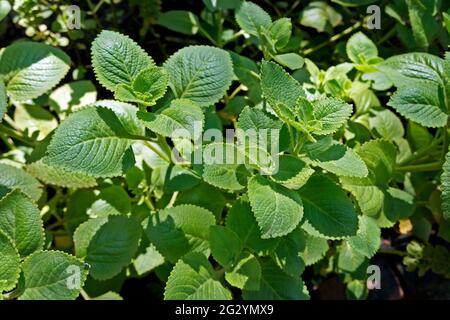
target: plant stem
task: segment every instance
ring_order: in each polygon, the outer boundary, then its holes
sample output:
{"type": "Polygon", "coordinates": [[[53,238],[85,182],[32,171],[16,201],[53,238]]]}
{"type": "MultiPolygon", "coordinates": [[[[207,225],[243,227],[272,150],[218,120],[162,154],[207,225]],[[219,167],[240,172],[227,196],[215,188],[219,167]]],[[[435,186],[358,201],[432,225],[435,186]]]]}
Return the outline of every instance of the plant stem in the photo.
{"type": "Polygon", "coordinates": [[[399,250],[393,249],[381,249],[377,252],[380,254],[391,254],[400,256],[404,256],[407,254],[404,252],[399,250]]]}
{"type": "Polygon", "coordinates": [[[337,41],[343,37],[351,33],[359,28],[360,28],[361,24],[363,24],[359,21],[355,23],[355,24],[344,30],[342,32],[331,37],[326,41],[312,48],[311,48],[304,50],[303,55],[305,56],[310,54],[320,49],[337,41]]]}
{"type": "Polygon", "coordinates": [[[9,128],[3,125],[0,125],[0,132],[2,132],[8,135],[13,138],[18,140],[30,146],[35,146],[35,141],[25,136],[19,132],[11,128],[9,128]]]}
{"type": "Polygon", "coordinates": [[[162,153],[161,151],[151,144],[149,140],[144,140],[144,144],[161,158],[167,162],[171,162],[170,158],[168,158],[166,154],[162,153]]]}
{"type": "Polygon", "coordinates": [[[428,145],[419,149],[410,156],[399,163],[400,165],[404,165],[409,164],[429,154],[429,151],[439,144],[445,138],[440,137],[439,138],[434,140],[428,145]]]}
{"type": "Polygon", "coordinates": [[[150,197],[146,197],[144,198],[144,202],[147,206],[147,207],[153,211],[156,211],[156,209],[150,197]]]}
{"type": "Polygon", "coordinates": [[[426,164],[409,165],[397,167],[397,171],[398,171],[405,172],[403,171],[418,172],[437,171],[441,169],[442,167],[442,161],[435,161],[437,162],[425,163],[426,164]]]}

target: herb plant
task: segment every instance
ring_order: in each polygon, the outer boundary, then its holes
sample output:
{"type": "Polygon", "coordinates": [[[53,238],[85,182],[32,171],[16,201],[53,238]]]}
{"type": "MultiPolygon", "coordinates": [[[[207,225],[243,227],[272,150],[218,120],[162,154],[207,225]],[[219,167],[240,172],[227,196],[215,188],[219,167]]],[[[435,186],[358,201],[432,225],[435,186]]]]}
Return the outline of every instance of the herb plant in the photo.
{"type": "MultiPolygon", "coordinates": [[[[317,63],[306,55],[324,46],[302,49],[290,17],[274,19],[256,3],[235,1],[205,1],[207,13],[201,19],[187,11],[168,11],[157,15],[159,25],[180,33],[204,36],[209,45],[186,45],[159,64],[135,41],[119,31],[102,30],[90,44],[91,64],[102,98],[98,100],[95,84],[85,79],[62,84],[74,62],[63,50],[41,42],[25,41],[14,42],[0,51],[0,136],[3,142],[0,170],[0,297],[7,299],[75,299],[81,294],[86,299],[120,299],[119,291],[127,278],[146,280],[167,299],[310,299],[310,290],[301,276],[307,268],[337,273],[346,285],[348,298],[366,298],[368,270],[372,258],[380,251],[382,231],[409,228],[424,243],[411,242],[401,254],[408,270],[432,271],[448,278],[450,227],[450,162],[448,124],[450,105],[450,52],[427,53],[418,51],[382,57],[376,44],[364,32],[352,27],[345,48],[347,60],[331,66],[317,63]],[[223,22],[228,13],[240,28],[230,35],[219,28],[213,32],[204,23],[223,22]],[[260,55],[257,60],[226,46],[244,36],[242,47],[249,47],[260,55]],[[427,243],[433,227],[446,246],[427,243]],[[249,132],[268,133],[266,141],[250,139],[249,132]],[[228,128],[236,130],[231,138],[226,133],[228,128]]],[[[324,2],[312,2],[301,12],[300,25],[331,33],[343,17],[324,2]],[[308,16],[308,9],[329,13],[320,24],[308,16]]],[[[439,35],[424,33],[415,22],[417,10],[412,5],[409,9],[416,50],[428,49],[439,35]]],[[[406,27],[398,16],[395,21],[406,38],[406,27]]],[[[391,7],[390,15],[401,9],[400,1],[391,7]]],[[[144,25],[140,33],[143,37],[152,26],[144,25]]],[[[445,34],[445,25],[434,27],[445,34]]],[[[440,13],[429,11],[430,20],[440,13]]]]}

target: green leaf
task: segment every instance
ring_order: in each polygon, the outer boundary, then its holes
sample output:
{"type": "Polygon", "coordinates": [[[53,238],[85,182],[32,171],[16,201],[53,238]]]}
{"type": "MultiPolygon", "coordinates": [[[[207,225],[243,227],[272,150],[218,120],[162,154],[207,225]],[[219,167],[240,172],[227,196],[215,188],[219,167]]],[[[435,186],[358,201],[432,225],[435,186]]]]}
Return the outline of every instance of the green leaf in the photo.
{"type": "Polygon", "coordinates": [[[270,38],[274,42],[276,49],[280,50],[285,47],[288,43],[291,37],[292,29],[292,24],[290,18],[280,18],[272,23],[269,28],[268,33],[270,38]]]}
{"type": "Polygon", "coordinates": [[[449,220],[450,220],[450,153],[449,151],[446,155],[445,162],[443,166],[443,172],[441,176],[442,192],[442,210],[444,219],[449,220]]]}
{"type": "Polygon", "coordinates": [[[167,28],[173,31],[178,32],[189,35],[193,35],[197,33],[199,29],[200,25],[199,21],[196,15],[189,11],[179,10],[170,10],[172,11],[167,11],[161,14],[158,19],[158,24],[167,28]]]}
{"type": "Polygon", "coordinates": [[[14,289],[19,278],[20,270],[20,256],[14,244],[13,240],[4,233],[5,232],[0,231],[0,293],[4,291],[8,291],[14,289]]]}
{"type": "MultiPolygon", "coordinates": [[[[264,111],[246,106],[241,112],[236,126],[237,128],[236,133],[238,141],[243,145],[247,145],[253,141],[246,141],[245,139],[251,138],[253,133],[256,135],[267,132],[267,141],[265,141],[267,145],[267,151],[271,150],[273,145],[278,146],[279,150],[284,150],[286,142],[289,143],[288,133],[283,131],[283,123],[264,111]]],[[[262,147],[261,142],[258,146],[262,147]]]]}
{"type": "Polygon", "coordinates": [[[261,69],[261,86],[264,96],[272,107],[272,108],[276,108],[278,103],[286,105],[290,110],[294,110],[299,97],[304,97],[305,94],[299,83],[293,78],[278,64],[271,62],[263,61],[261,69]]]}
{"type": "Polygon", "coordinates": [[[73,238],[75,249],[75,253],[77,257],[81,258],[85,258],[87,255],[87,251],[90,242],[95,235],[98,231],[108,220],[108,214],[103,216],[94,218],[86,221],[80,224],[73,234],[73,238]]]}
{"type": "Polygon", "coordinates": [[[347,55],[352,62],[359,64],[368,64],[369,60],[378,56],[378,50],[376,46],[371,39],[369,39],[366,35],[361,32],[358,32],[351,36],[346,45],[346,49],[347,55]]]}
{"type": "Polygon", "coordinates": [[[157,100],[163,97],[168,86],[169,77],[165,69],[158,67],[150,67],[143,70],[137,74],[133,81],[132,86],[125,84],[120,84],[116,86],[115,94],[115,98],[127,102],[134,102],[144,104],[148,106],[155,105],[157,100]]]}
{"type": "Polygon", "coordinates": [[[103,30],[94,41],[91,49],[92,53],[92,62],[97,80],[107,89],[114,92],[117,85],[122,84],[131,85],[135,77],[143,70],[154,65],[153,59],[137,44],[127,36],[113,31],[103,30]]]}
{"type": "Polygon", "coordinates": [[[344,124],[345,124],[350,117],[352,113],[352,106],[340,100],[333,98],[323,98],[314,102],[313,105],[314,107],[313,112],[315,120],[319,120],[322,124],[322,128],[313,132],[314,134],[323,135],[327,135],[335,132],[344,124]]]}
{"type": "Polygon", "coordinates": [[[133,136],[145,134],[143,128],[136,116],[137,109],[133,106],[123,103],[112,101],[102,101],[72,114],[58,127],[47,150],[47,155],[43,160],[45,164],[60,167],[69,171],[73,171],[96,177],[110,177],[122,175],[130,160],[128,151],[133,141],[133,136]]]}
{"type": "Polygon", "coordinates": [[[231,230],[235,232],[241,240],[244,247],[259,255],[267,255],[275,249],[279,243],[279,239],[265,239],[261,238],[261,234],[254,216],[251,210],[249,203],[241,200],[235,203],[229,211],[227,215],[226,226],[231,230]]]}
{"type": "Polygon", "coordinates": [[[174,263],[182,256],[190,251],[195,251],[203,253],[208,257],[210,252],[208,240],[209,240],[209,230],[210,226],[215,225],[215,217],[210,211],[193,205],[179,205],[175,207],[165,209],[150,217],[146,229],[146,234],[149,240],[162,255],[169,261],[174,263]]]}
{"type": "Polygon", "coordinates": [[[273,57],[275,61],[284,66],[292,70],[296,70],[302,68],[304,64],[304,59],[299,55],[295,53],[286,53],[284,54],[280,54],[276,55],[273,57]]]}
{"type": "Polygon", "coordinates": [[[443,127],[447,122],[448,116],[444,110],[444,103],[443,98],[440,94],[440,87],[426,81],[419,84],[399,88],[391,98],[387,105],[394,107],[399,113],[409,119],[427,127],[443,127]]]}
{"type": "Polygon", "coordinates": [[[235,17],[238,24],[240,28],[249,34],[259,36],[261,28],[268,29],[272,23],[272,21],[268,13],[264,11],[261,7],[251,2],[244,1],[236,12],[235,17]]]}
{"type": "Polygon", "coordinates": [[[326,2],[320,1],[316,1],[309,3],[306,7],[301,13],[299,19],[300,24],[304,26],[315,28],[318,32],[331,31],[333,27],[337,26],[342,20],[342,16],[330,6],[326,2]]]}
{"type": "Polygon", "coordinates": [[[56,251],[42,251],[33,254],[26,258],[22,265],[25,290],[19,298],[21,300],[75,300],[78,296],[87,276],[87,272],[82,262],[74,257],[62,252],[56,251]]]}
{"type": "Polygon", "coordinates": [[[202,133],[204,122],[204,115],[202,110],[197,103],[187,99],[176,99],[171,101],[170,107],[169,107],[158,113],[143,112],[139,111],[138,114],[139,119],[143,121],[144,125],[153,131],[167,137],[180,138],[182,137],[194,139],[202,133]]]}
{"type": "Polygon", "coordinates": [[[262,270],[262,274],[260,288],[258,291],[243,290],[243,298],[246,300],[305,300],[310,297],[303,291],[304,284],[300,277],[293,277],[286,274],[270,260],[268,260],[261,263],[262,270]]]}
{"type": "Polygon", "coordinates": [[[26,171],[36,178],[40,180],[46,184],[58,186],[73,189],[88,188],[93,187],[97,185],[96,179],[79,172],[71,172],[59,167],[47,165],[41,160],[38,161],[30,164],[26,166],[26,171]]]}
{"type": "Polygon", "coordinates": [[[271,177],[278,183],[290,189],[299,189],[307,182],[309,178],[315,171],[311,168],[303,161],[293,156],[289,155],[281,155],[279,161],[279,168],[277,173],[271,177]]]}
{"type": "Polygon", "coordinates": [[[42,43],[32,42],[17,42],[7,47],[2,54],[0,60],[0,73],[6,82],[6,90],[7,94],[12,100],[19,101],[24,101],[36,98],[47,92],[59,83],[65,76],[70,68],[70,58],[61,50],[42,43]]]}
{"type": "Polygon", "coordinates": [[[137,274],[141,276],[153,270],[157,267],[162,265],[165,261],[163,256],[159,253],[153,245],[149,245],[144,252],[138,255],[133,261],[133,265],[135,269],[137,274]]]}
{"type": "Polygon", "coordinates": [[[42,194],[42,186],[33,176],[26,172],[22,170],[12,166],[6,164],[0,163],[0,173],[1,171],[0,180],[0,184],[11,189],[19,189],[27,196],[34,201],[38,201],[42,194]]]}
{"type": "Polygon", "coordinates": [[[327,239],[320,237],[316,237],[306,233],[305,236],[305,243],[304,250],[298,254],[303,260],[306,266],[313,265],[324,257],[329,248],[327,239]]]}
{"type": "Polygon", "coordinates": [[[305,265],[299,253],[305,249],[305,239],[304,232],[298,228],[286,236],[282,238],[278,246],[272,255],[272,258],[279,267],[287,274],[293,277],[297,277],[301,275],[304,271],[305,265]]]}
{"type": "Polygon", "coordinates": [[[410,87],[410,82],[413,81],[415,82],[424,80],[429,81],[437,85],[443,84],[443,77],[444,73],[443,66],[443,59],[428,53],[408,53],[399,55],[388,58],[377,67],[389,77],[397,87],[404,87],[402,86],[410,87]]]}
{"type": "Polygon", "coordinates": [[[308,226],[307,231],[311,227],[320,234],[328,238],[342,238],[356,235],[358,227],[358,217],[351,201],[343,190],[327,177],[322,175],[315,175],[310,178],[305,186],[299,191],[304,204],[304,211],[308,226]],[[322,196],[326,193],[326,197],[322,196]]]}
{"type": "Polygon", "coordinates": [[[245,188],[246,171],[244,167],[237,161],[238,157],[238,149],[235,144],[229,143],[212,143],[205,146],[203,153],[204,162],[202,170],[202,177],[205,182],[222,189],[233,191],[238,191],[245,188]]]}
{"type": "Polygon", "coordinates": [[[394,113],[387,109],[379,111],[373,109],[371,112],[374,116],[369,118],[369,123],[371,130],[374,130],[383,138],[390,141],[393,141],[397,139],[402,138],[405,132],[401,121],[394,113]]]}
{"type": "Polygon", "coordinates": [[[261,236],[263,239],[279,237],[287,234],[294,230],[301,220],[303,213],[303,207],[302,202],[297,193],[282,186],[271,182],[260,175],[256,175],[249,180],[248,185],[248,194],[252,209],[261,231],[261,236]]]}
{"type": "Polygon", "coordinates": [[[8,15],[11,9],[11,5],[8,0],[0,0],[0,22],[8,15]]]}
{"type": "Polygon", "coordinates": [[[139,240],[141,236],[141,228],[136,218],[128,218],[124,216],[109,216],[107,222],[102,225],[93,236],[89,243],[86,253],[85,261],[91,266],[90,271],[90,275],[96,279],[101,280],[109,279],[120,273],[122,269],[130,263],[138,248],[139,240]]]}
{"type": "MultiPolygon", "coordinates": [[[[388,184],[392,178],[393,173],[395,169],[396,154],[396,150],[393,144],[384,140],[373,140],[364,144],[356,150],[366,164],[369,170],[369,174],[366,178],[343,177],[340,178],[343,188],[351,192],[355,198],[362,213],[377,219],[378,225],[382,227],[393,224],[387,220],[384,210],[386,196],[393,198],[387,192],[388,184]]],[[[395,199],[390,199],[396,203],[395,199]]]]}
{"type": "Polygon", "coordinates": [[[223,267],[228,268],[234,265],[237,260],[242,249],[242,243],[238,235],[231,230],[227,228],[222,226],[217,226],[215,225],[210,227],[210,231],[209,240],[211,249],[211,253],[215,260],[220,263],[223,267]]]}
{"type": "Polygon", "coordinates": [[[359,216],[359,228],[356,236],[351,237],[347,240],[346,240],[351,248],[366,257],[371,258],[378,250],[381,244],[381,232],[375,220],[369,217],[365,216],[359,216]]]}
{"type": "Polygon", "coordinates": [[[4,84],[3,81],[0,80],[0,124],[2,121],[3,117],[5,114],[7,110],[8,104],[7,100],[6,89],[4,84]]]}
{"type": "Polygon", "coordinates": [[[346,242],[344,242],[341,247],[339,252],[338,261],[338,265],[339,269],[343,270],[350,273],[355,272],[367,261],[366,257],[355,250],[346,242]]]}
{"type": "Polygon", "coordinates": [[[178,51],[167,60],[164,65],[170,77],[169,85],[177,98],[184,98],[189,99],[201,106],[209,106],[215,104],[219,99],[223,97],[230,85],[233,78],[233,68],[231,59],[228,53],[222,49],[206,46],[189,46],[178,51]]]}
{"type": "Polygon", "coordinates": [[[206,258],[206,257],[198,253],[191,252],[178,261],[171,273],[166,284],[164,295],[164,300],[229,300],[232,298],[231,294],[218,280],[211,265],[206,258]]]}
{"type": "Polygon", "coordinates": [[[10,193],[0,200],[0,230],[13,241],[19,253],[22,257],[30,254],[43,248],[44,243],[43,226],[38,207],[27,197],[18,190],[15,190],[10,193]]]}
{"type": "Polygon", "coordinates": [[[407,0],[406,3],[408,7],[409,18],[412,30],[412,34],[416,43],[415,42],[415,46],[422,50],[426,50],[431,43],[433,41],[439,27],[435,17],[434,9],[434,4],[436,1],[425,2],[414,0],[407,0]]]}
{"type": "Polygon", "coordinates": [[[308,157],[312,160],[312,164],[320,167],[339,176],[360,177],[364,177],[368,175],[368,170],[364,162],[356,152],[344,145],[332,140],[330,136],[325,138],[315,143],[311,144],[305,146],[308,157]]]}
{"type": "Polygon", "coordinates": [[[238,260],[234,267],[231,271],[225,273],[225,278],[227,282],[233,286],[243,290],[259,290],[260,286],[261,276],[261,267],[259,262],[257,258],[253,255],[249,253],[243,252],[238,258],[238,260]]]}
{"type": "Polygon", "coordinates": [[[207,209],[212,212],[215,216],[219,216],[222,212],[226,202],[226,200],[223,194],[220,190],[205,183],[200,183],[193,188],[178,193],[175,205],[188,204],[192,204],[207,209]],[[208,200],[212,198],[216,200],[212,202],[208,200]]]}

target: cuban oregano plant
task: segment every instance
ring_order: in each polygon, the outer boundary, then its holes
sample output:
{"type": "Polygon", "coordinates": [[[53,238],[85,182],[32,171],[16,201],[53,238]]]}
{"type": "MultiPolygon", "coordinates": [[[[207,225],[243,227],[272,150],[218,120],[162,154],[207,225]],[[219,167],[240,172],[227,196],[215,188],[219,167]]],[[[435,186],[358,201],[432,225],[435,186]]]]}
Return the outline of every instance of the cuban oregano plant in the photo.
{"type": "MultiPolygon", "coordinates": [[[[0,51],[0,131],[23,143],[27,157],[21,163],[8,154],[0,164],[0,292],[5,299],[74,299],[81,293],[84,298],[121,298],[117,293],[127,277],[142,278],[151,273],[164,285],[163,299],[307,299],[311,296],[301,277],[307,266],[326,264],[326,268],[341,275],[351,298],[366,297],[367,266],[380,247],[381,229],[409,222],[420,239],[428,240],[432,221],[437,221],[441,238],[450,239],[450,164],[448,130],[450,83],[450,53],[443,57],[417,52],[382,59],[374,42],[362,32],[355,32],[346,43],[347,61],[322,71],[315,63],[290,50],[292,24],[289,18],[274,20],[258,5],[245,1],[235,9],[235,22],[261,52],[262,59],[254,60],[221,48],[223,44],[185,46],[160,65],[130,37],[114,31],[102,31],[91,45],[92,66],[97,81],[109,95],[103,100],[97,100],[95,86],[88,80],[66,83],[55,89],[70,69],[71,59],[61,50],[35,42],[17,42],[0,51]],[[36,109],[40,112],[34,133],[26,126],[36,109]],[[57,119],[36,102],[44,95],[57,119]],[[307,77],[300,81],[294,70],[306,70],[307,77]],[[385,105],[377,96],[393,92],[385,105]],[[433,220],[423,211],[432,207],[433,220]],[[8,115],[14,107],[14,120],[8,115]],[[226,129],[234,129],[231,137],[226,129]]],[[[408,268],[434,268],[443,274],[442,263],[433,262],[431,253],[417,255],[411,246],[408,268]]],[[[436,251],[449,256],[440,246],[436,251]]]]}

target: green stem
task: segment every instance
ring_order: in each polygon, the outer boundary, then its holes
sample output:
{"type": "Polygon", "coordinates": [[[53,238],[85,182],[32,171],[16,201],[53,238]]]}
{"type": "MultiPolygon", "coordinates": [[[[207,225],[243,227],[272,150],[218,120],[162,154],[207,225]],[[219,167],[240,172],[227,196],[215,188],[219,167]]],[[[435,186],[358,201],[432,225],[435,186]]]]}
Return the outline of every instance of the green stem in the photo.
{"type": "Polygon", "coordinates": [[[25,136],[19,132],[11,128],[9,128],[3,125],[0,125],[0,132],[2,132],[8,135],[13,138],[18,140],[30,146],[35,146],[35,141],[25,136]]]}
{"type": "Polygon", "coordinates": [[[144,199],[144,203],[148,206],[147,207],[153,211],[156,211],[156,208],[152,201],[150,197],[145,197],[144,199]]]}
{"type": "Polygon", "coordinates": [[[303,55],[305,56],[310,54],[320,49],[337,41],[347,35],[351,33],[361,27],[362,22],[358,20],[355,24],[344,30],[342,32],[331,37],[327,41],[323,42],[315,47],[304,50],[303,55]]]}
{"type": "Polygon", "coordinates": [[[441,137],[440,138],[433,140],[430,144],[419,149],[410,156],[399,163],[399,164],[403,166],[404,165],[409,164],[425,156],[429,155],[430,150],[431,150],[445,139],[441,137]]]}
{"type": "Polygon", "coordinates": [[[407,254],[404,252],[399,250],[393,249],[381,249],[377,252],[380,254],[391,254],[400,256],[404,256],[407,254]]]}
{"type": "Polygon", "coordinates": [[[222,47],[231,42],[236,40],[237,39],[241,36],[245,34],[246,33],[242,30],[239,30],[241,31],[235,33],[235,34],[225,41],[224,42],[222,46],[222,47]]]}
{"type": "Polygon", "coordinates": [[[437,171],[441,169],[442,167],[442,161],[437,161],[429,163],[413,165],[408,165],[397,167],[397,171],[404,172],[420,172],[437,171]]]}
{"type": "Polygon", "coordinates": [[[167,162],[170,163],[171,161],[169,157],[164,153],[163,153],[152,144],[151,144],[149,140],[143,140],[145,145],[161,158],[167,162]]]}

